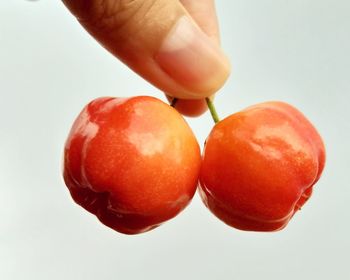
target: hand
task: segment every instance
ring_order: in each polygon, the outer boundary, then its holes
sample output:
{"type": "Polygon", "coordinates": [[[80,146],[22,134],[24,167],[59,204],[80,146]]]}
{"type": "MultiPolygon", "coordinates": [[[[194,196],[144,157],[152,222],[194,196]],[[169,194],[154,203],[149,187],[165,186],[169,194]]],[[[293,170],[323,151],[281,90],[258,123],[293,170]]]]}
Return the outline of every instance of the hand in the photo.
{"type": "Polygon", "coordinates": [[[136,72],[170,96],[187,100],[180,100],[175,107],[182,113],[193,116],[202,114],[206,109],[204,98],[213,95],[225,82],[229,74],[230,69],[229,62],[219,46],[219,30],[215,11],[214,0],[123,0],[63,0],[64,3],[77,18],[83,27],[107,49],[136,72]]]}

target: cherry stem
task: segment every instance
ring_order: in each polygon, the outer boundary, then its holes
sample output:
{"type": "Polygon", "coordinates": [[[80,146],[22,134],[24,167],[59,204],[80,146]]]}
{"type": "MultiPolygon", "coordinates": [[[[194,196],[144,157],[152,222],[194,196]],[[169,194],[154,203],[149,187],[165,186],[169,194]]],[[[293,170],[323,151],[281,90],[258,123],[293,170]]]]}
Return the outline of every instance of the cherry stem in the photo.
{"type": "MultiPolygon", "coordinates": [[[[215,123],[218,123],[220,120],[215,107],[213,101],[208,97],[206,98],[205,98],[208,108],[211,114],[212,118],[215,123]]],[[[178,98],[173,98],[170,104],[170,106],[175,108],[176,103],[178,102],[178,98]]]]}
{"type": "Polygon", "coordinates": [[[175,106],[178,100],[178,98],[173,98],[170,104],[170,106],[175,108],[175,106]]]}
{"type": "Polygon", "coordinates": [[[209,110],[211,114],[212,118],[214,122],[214,123],[218,123],[220,120],[215,107],[213,101],[208,97],[205,99],[209,110]]]}

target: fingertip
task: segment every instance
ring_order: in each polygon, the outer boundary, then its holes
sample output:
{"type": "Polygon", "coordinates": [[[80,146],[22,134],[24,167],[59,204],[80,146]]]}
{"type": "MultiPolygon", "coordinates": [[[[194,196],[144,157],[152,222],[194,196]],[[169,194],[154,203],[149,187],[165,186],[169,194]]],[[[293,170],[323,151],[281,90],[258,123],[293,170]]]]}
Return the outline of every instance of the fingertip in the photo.
{"type": "Polygon", "coordinates": [[[200,30],[188,16],[182,16],[177,22],[165,38],[156,54],[155,59],[162,70],[166,73],[173,79],[190,91],[192,95],[189,98],[197,99],[207,97],[213,94],[220,89],[227,79],[230,73],[231,66],[229,60],[217,43],[207,36],[204,32],[200,30]]]}
{"type": "MultiPolygon", "coordinates": [[[[205,99],[178,99],[175,104],[174,107],[179,113],[187,117],[197,117],[203,114],[208,110],[207,105],[205,99]]],[[[174,98],[170,96],[166,95],[167,98],[170,103],[172,102],[174,98]]]]}

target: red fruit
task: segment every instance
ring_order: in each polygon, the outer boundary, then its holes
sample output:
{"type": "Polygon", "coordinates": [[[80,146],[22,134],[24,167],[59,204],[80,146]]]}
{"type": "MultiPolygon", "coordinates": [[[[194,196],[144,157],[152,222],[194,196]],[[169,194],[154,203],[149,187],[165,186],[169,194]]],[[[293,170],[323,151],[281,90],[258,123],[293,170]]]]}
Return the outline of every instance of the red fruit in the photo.
{"type": "Polygon", "coordinates": [[[230,116],[216,124],[207,139],[205,147],[200,175],[200,194],[205,204],[216,216],[229,225],[242,230],[259,231],[274,231],[284,228],[297,210],[301,208],[311,195],[313,186],[319,179],[325,164],[325,149],[321,137],[310,122],[296,109],[287,104],[279,102],[268,102],[253,106],[230,116]]]}
{"type": "Polygon", "coordinates": [[[75,202],[97,216],[101,222],[117,231],[128,234],[135,234],[150,230],[158,226],[163,222],[177,215],[191,200],[196,190],[201,160],[199,146],[191,130],[181,115],[173,108],[157,99],[150,97],[116,98],[105,97],[94,100],[85,107],[76,120],[71,130],[65,146],[64,159],[64,179],[75,202]]]}

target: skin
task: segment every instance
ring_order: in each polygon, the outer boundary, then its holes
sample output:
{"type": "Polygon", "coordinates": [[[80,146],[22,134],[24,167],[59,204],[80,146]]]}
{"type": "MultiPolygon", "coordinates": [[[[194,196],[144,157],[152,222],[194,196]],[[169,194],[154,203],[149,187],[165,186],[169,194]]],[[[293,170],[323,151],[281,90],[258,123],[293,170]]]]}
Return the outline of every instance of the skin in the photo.
{"type": "Polygon", "coordinates": [[[66,142],[64,154],[64,180],[75,202],[96,216],[104,224],[122,233],[133,234],[149,231],[175,216],[186,207],[191,200],[196,190],[199,174],[201,158],[198,144],[191,130],[183,118],[175,109],[155,98],[143,96],[128,98],[115,98],[107,97],[94,100],[85,107],[74,123],[66,142]]]}
{"type": "Polygon", "coordinates": [[[253,106],[230,116],[216,124],[207,139],[203,156],[203,161],[200,174],[200,194],[205,204],[216,216],[227,224],[238,229],[250,231],[275,231],[284,228],[296,212],[301,208],[311,195],[314,184],[319,180],[325,164],[325,147],[319,134],[310,122],[295,108],[285,103],[279,102],[268,102],[253,106]]]}
{"type": "MultiPolygon", "coordinates": [[[[175,107],[182,114],[193,117],[203,114],[207,109],[204,98],[213,95],[225,83],[231,69],[228,64],[224,68],[214,69],[216,73],[223,73],[206,88],[195,92],[195,98],[191,89],[194,83],[181,79],[174,80],[173,76],[164,72],[154,61],[154,56],[159,49],[164,39],[171,31],[173,27],[180,18],[186,15],[216,44],[220,44],[219,29],[214,0],[138,0],[134,1],[98,0],[87,1],[83,0],[62,0],[65,5],[77,19],[82,26],[103,46],[121,61],[127,65],[142,77],[150,82],[169,96],[180,98],[175,107]]],[[[209,77],[199,77],[199,85],[203,85],[209,77]]],[[[186,71],[188,65],[178,65],[182,72],[186,71]]],[[[169,58],[176,61],[176,56],[169,58]]]]}
{"type": "MultiPolygon", "coordinates": [[[[180,0],[182,4],[198,25],[215,43],[220,44],[220,34],[218,21],[216,13],[215,4],[214,0],[206,0],[202,1],[192,0],[180,0]]],[[[194,99],[179,99],[174,107],[182,114],[189,117],[197,117],[201,115],[206,112],[208,108],[205,99],[196,100],[194,99]]],[[[167,98],[170,102],[173,98],[171,96],[167,95],[167,98]]]]}

